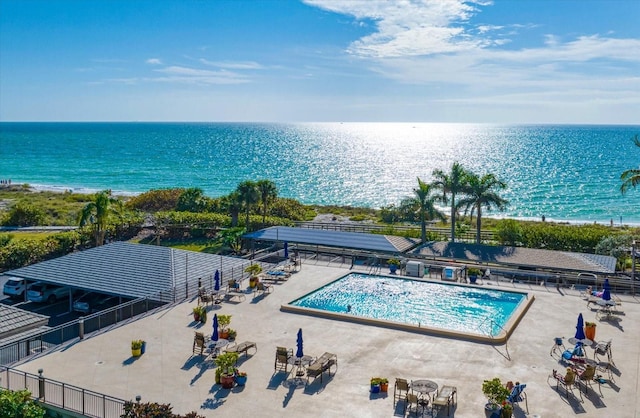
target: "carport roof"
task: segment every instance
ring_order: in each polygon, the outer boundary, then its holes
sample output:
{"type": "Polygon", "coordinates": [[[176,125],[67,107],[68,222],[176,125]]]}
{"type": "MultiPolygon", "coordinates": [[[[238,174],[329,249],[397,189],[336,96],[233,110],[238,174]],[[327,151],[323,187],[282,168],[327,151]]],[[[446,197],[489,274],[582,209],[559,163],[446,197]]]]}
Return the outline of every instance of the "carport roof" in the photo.
{"type": "Polygon", "coordinates": [[[34,281],[38,280],[89,291],[135,298],[148,296],[171,289],[176,285],[200,278],[211,278],[217,269],[223,272],[245,265],[247,261],[242,259],[176,249],[166,247],[122,242],[113,243],[6,272],[5,275],[34,281]]]}
{"type": "Polygon", "coordinates": [[[264,229],[244,235],[244,238],[257,240],[270,241],[285,241],[289,243],[294,243],[353,249],[393,253],[404,252],[418,244],[419,240],[409,238],[376,234],[338,231],[317,229],[286,227],[278,226],[264,229]]]}
{"type": "Polygon", "coordinates": [[[433,257],[472,261],[484,263],[492,263],[558,270],[565,270],[584,271],[596,273],[615,273],[616,259],[610,256],[560,251],[514,247],[494,246],[445,242],[430,242],[411,252],[413,254],[419,254],[426,257],[433,257]]]}

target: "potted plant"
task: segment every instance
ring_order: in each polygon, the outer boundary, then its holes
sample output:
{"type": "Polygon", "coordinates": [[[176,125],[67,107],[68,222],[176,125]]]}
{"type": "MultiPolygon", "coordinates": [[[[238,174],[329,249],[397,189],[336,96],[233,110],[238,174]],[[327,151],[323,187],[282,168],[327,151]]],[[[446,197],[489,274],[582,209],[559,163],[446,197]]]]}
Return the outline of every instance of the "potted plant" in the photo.
{"type": "Polygon", "coordinates": [[[500,418],[511,418],[513,413],[513,406],[510,402],[506,401],[504,401],[501,408],[500,414],[500,418]]]}
{"type": "Polygon", "coordinates": [[[193,311],[194,321],[199,322],[205,323],[207,318],[207,312],[205,307],[203,306],[197,306],[193,308],[193,311]]]}
{"type": "Polygon", "coordinates": [[[216,364],[218,367],[216,374],[220,376],[220,383],[224,389],[228,389],[232,388],[235,380],[235,371],[236,373],[235,365],[238,359],[239,354],[234,352],[226,352],[217,356],[215,360],[216,364]]]}
{"type": "Polygon", "coordinates": [[[370,388],[371,393],[379,393],[381,389],[381,385],[380,378],[376,377],[372,377],[370,380],[370,388]]]}
{"type": "Polygon", "coordinates": [[[395,258],[392,258],[388,260],[388,263],[391,274],[395,274],[397,270],[400,266],[401,265],[400,260],[399,260],[395,258]]]}
{"type": "Polygon", "coordinates": [[[485,405],[485,413],[488,418],[495,415],[501,408],[501,406],[506,400],[510,394],[509,390],[501,383],[500,379],[496,377],[491,380],[484,380],[482,386],[482,390],[488,401],[485,405]]]}
{"type": "Polygon", "coordinates": [[[378,378],[380,383],[380,391],[386,393],[388,390],[388,386],[389,382],[387,378],[378,378]]]}
{"type": "Polygon", "coordinates": [[[470,283],[475,284],[477,280],[478,277],[482,274],[480,269],[473,267],[467,270],[470,282],[470,283]]]}
{"type": "Polygon", "coordinates": [[[220,338],[227,339],[229,338],[229,331],[227,327],[230,325],[231,317],[233,316],[221,314],[217,316],[218,318],[218,324],[219,328],[220,338]]]}
{"type": "Polygon", "coordinates": [[[132,356],[135,357],[139,357],[141,354],[142,345],[143,341],[141,340],[132,340],[131,342],[131,346],[132,356]]]}
{"type": "Polygon", "coordinates": [[[595,341],[596,333],[596,323],[594,322],[590,322],[586,321],[584,326],[584,330],[586,338],[590,340],[595,341]]]}
{"type": "Polygon", "coordinates": [[[246,384],[247,378],[247,373],[245,372],[240,371],[236,371],[235,378],[235,383],[240,386],[244,386],[246,384]]]}
{"type": "Polygon", "coordinates": [[[227,339],[231,341],[234,341],[237,335],[237,331],[233,329],[229,328],[228,331],[228,335],[227,339]]]}
{"type": "Polygon", "coordinates": [[[249,287],[254,288],[255,287],[258,281],[258,275],[263,271],[262,267],[258,264],[251,264],[243,270],[251,275],[249,283],[249,287]]]}

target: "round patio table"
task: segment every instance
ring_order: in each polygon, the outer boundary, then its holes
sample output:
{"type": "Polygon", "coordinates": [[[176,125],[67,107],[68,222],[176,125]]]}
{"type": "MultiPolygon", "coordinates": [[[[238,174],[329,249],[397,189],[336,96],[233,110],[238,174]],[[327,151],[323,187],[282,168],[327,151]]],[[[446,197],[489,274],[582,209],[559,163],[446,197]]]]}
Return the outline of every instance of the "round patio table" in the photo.
{"type": "Polygon", "coordinates": [[[422,394],[428,394],[432,392],[437,391],[438,387],[437,383],[433,382],[434,381],[423,379],[412,381],[410,385],[411,389],[422,394]]]}
{"type": "Polygon", "coordinates": [[[577,339],[574,337],[572,337],[568,339],[568,342],[573,345],[575,345],[579,343],[583,344],[585,346],[591,346],[593,343],[593,341],[589,339],[585,338],[586,339],[577,339]]]}

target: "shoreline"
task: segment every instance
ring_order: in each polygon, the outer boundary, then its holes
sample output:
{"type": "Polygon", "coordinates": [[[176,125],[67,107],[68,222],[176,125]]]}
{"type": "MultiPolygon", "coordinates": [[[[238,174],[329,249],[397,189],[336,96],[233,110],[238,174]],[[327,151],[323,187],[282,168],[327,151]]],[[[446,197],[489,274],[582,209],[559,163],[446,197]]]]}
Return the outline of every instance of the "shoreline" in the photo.
{"type": "MultiPolygon", "coordinates": [[[[13,190],[24,190],[24,185],[28,186],[28,191],[35,192],[44,192],[82,194],[93,194],[106,189],[102,188],[98,189],[83,187],[48,185],[36,184],[24,182],[17,182],[11,181],[10,185],[4,184],[0,186],[0,191],[9,188],[13,190]]],[[[616,228],[629,227],[640,227],[640,219],[624,222],[614,219],[608,221],[578,220],[559,219],[545,215],[545,222],[557,224],[579,225],[594,224],[616,228]]],[[[501,216],[497,213],[491,216],[483,215],[483,219],[491,219],[495,220],[510,219],[525,222],[543,222],[541,218],[533,217],[523,217],[501,216]]],[[[133,197],[146,192],[135,192],[111,189],[113,195],[120,197],[133,197]]],[[[301,202],[303,205],[323,207],[328,205],[301,202]]],[[[449,208],[444,208],[446,214],[449,208]]],[[[380,210],[380,208],[374,208],[374,210],[380,210]]],[[[330,213],[323,213],[325,214],[334,215],[330,213]]],[[[475,224],[471,226],[475,229],[475,224]]]]}

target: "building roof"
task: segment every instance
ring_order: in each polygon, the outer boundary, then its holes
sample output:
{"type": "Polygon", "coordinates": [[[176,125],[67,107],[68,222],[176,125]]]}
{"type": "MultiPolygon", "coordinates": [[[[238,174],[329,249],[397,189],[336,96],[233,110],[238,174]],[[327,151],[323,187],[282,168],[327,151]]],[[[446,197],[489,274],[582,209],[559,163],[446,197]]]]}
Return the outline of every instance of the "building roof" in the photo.
{"type": "Polygon", "coordinates": [[[49,317],[24,310],[8,305],[0,304],[0,342],[10,336],[26,331],[42,327],[48,323],[49,317]]]}
{"type": "Polygon", "coordinates": [[[217,269],[223,273],[244,265],[248,262],[242,259],[182,250],[159,246],[118,242],[105,245],[6,272],[5,275],[35,281],[41,281],[88,291],[135,298],[149,296],[172,288],[177,285],[200,278],[211,278],[217,269]]]}
{"type": "Polygon", "coordinates": [[[270,241],[279,241],[283,242],[304,244],[372,251],[393,253],[404,252],[418,244],[419,240],[409,238],[376,234],[337,231],[329,230],[276,226],[245,234],[244,238],[257,240],[270,241]]]}
{"type": "Polygon", "coordinates": [[[412,251],[411,254],[418,254],[424,257],[445,258],[459,260],[466,260],[483,263],[493,263],[526,267],[559,270],[572,270],[599,273],[615,273],[616,261],[615,257],[591,254],[516,247],[493,246],[461,243],[441,242],[430,242],[412,251]]]}

